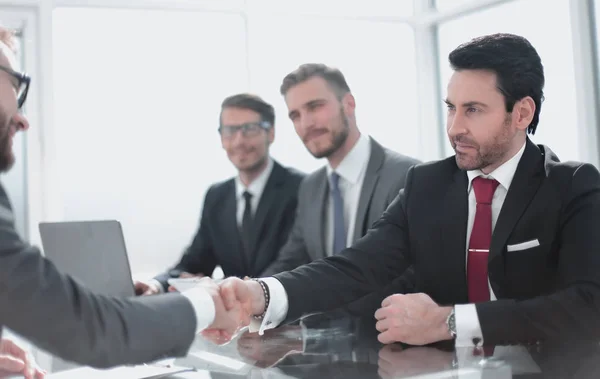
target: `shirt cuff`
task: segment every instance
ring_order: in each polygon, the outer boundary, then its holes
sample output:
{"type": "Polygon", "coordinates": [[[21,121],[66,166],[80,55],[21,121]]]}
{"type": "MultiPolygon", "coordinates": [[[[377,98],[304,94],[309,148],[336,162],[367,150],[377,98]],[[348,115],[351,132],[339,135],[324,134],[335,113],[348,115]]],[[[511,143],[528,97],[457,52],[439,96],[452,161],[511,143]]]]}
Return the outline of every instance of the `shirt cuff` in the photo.
{"type": "Polygon", "coordinates": [[[288,301],[287,294],[284,287],[277,279],[269,277],[261,279],[268,286],[270,294],[270,302],[261,324],[260,320],[252,320],[249,328],[250,332],[254,332],[258,331],[259,335],[263,335],[265,330],[268,330],[276,327],[284,321],[288,311],[288,301]]]}
{"type": "Polygon", "coordinates": [[[197,321],[196,332],[197,333],[207,328],[214,322],[215,314],[215,305],[213,300],[209,293],[203,287],[195,287],[181,293],[181,295],[185,296],[191,303],[195,313],[197,321]]]}
{"type": "Polygon", "coordinates": [[[159,293],[163,293],[165,292],[163,286],[158,280],[154,279],[150,279],[148,282],[149,285],[152,285],[156,287],[159,291],[159,293]]]}
{"type": "Polygon", "coordinates": [[[465,304],[463,305],[455,305],[455,310],[456,332],[457,332],[455,345],[458,347],[471,347],[476,346],[474,341],[478,341],[477,346],[483,346],[483,337],[475,304],[465,304]]]}

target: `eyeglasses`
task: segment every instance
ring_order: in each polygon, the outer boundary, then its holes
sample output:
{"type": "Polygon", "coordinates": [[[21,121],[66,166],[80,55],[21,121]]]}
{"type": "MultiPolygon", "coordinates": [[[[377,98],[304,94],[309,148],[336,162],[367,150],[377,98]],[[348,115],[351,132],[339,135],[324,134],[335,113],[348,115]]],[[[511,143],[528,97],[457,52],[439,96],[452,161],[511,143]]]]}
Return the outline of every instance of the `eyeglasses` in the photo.
{"type": "Polygon", "coordinates": [[[231,138],[241,130],[243,137],[250,137],[255,136],[259,134],[261,130],[267,130],[271,128],[271,123],[264,121],[259,122],[246,123],[241,125],[229,126],[221,126],[218,130],[222,137],[227,139],[231,138]]]}
{"type": "Polygon", "coordinates": [[[17,103],[19,110],[23,105],[27,97],[28,92],[31,80],[31,78],[25,74],[14,71],[13,70],[3,66],[0,66],[0,70],[5,72],[12,76],[13,78],[17,79],[17,103]]]}

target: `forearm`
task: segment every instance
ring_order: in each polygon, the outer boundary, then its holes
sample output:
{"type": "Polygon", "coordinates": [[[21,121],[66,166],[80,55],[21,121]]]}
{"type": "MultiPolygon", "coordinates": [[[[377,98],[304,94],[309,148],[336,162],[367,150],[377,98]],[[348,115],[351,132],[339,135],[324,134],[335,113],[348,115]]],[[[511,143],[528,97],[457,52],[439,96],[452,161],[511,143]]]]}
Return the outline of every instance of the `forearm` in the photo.
{"type": "Polygon", "coordinates": [[[1,273],[3,293],[0,299],[1,323],[27,338],[42,348],[62,358],[81,364],[104,367],[128,363],[142,363],[166,356],[184,355],[192,342],[196,326],[195,313],[189,301],[180,295],[170,295],[121,300],[92,294],[70,278],[60,274],[53,265],[32,248],[19,251],[9,251],[2,249],[1,273]]]}
{"type": "Polygon", "coordinates": [[[262,277],[267,277],[275,275],[284,272],[289,271],[301,266],[310,262],[306,255],[307,254],[298,253],[300,254],[295,254],[279,257],[268,266],[259,276],[262,277]]]}
{"type": "Polygon", "coordinates": [[[389,296],[396,294],[406,294],[415,292],[415,286],[414,269],[411,267],[405,271],[402,275],[397,278],[390,284],[384,288],[378,291],[370,293],[363,297],[344,306],[344,309],[353,315],[360,317],[372,317],[373,315],[381,306],[382,301],[389,296]]]}
{"type": "Polygon", "coordinates": [[[286,322],[294,320],[308,313],[332,310],[349,304],[367,295],[382,290],[385,285],[391,282],[391,277],[386,273],[376,274],[377,268],[384,267],[383,263],[374,268],[369,264],[367,254],[356,250],[346,250],[343,256],[337,256],[313,262],[290,272],[282,273],[275,276],[284,286],[290,301],[286,322]]]}
{"type": "Polygon", "coordinates": [[[600,340],[600,287],[594,284],[585,284],[571,287],[553,294],[523,301],[507,300],[501,300],[477,304],[477,312],[485,344],[500,344],[531,343],[548,340],[554,341],[571,339],[576,338],[580,340],[600,340]]]}

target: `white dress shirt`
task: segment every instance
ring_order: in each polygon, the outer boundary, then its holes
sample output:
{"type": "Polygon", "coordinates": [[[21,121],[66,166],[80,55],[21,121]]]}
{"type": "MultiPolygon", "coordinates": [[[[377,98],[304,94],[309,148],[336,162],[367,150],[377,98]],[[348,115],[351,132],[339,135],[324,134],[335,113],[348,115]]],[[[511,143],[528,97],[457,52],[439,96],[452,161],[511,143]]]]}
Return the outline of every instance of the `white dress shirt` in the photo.
{"type": "Polygon", "coordinates": [[[273,168],[273,161],[269,156],[267,165],[257,178],[256,178],[246,187],[237,175],[235,178],[237,207],[236,208],[236,217],[238,226],[241,227],[242,223],[243,215],[245,208],[245,199],[243,194],[246,190],[252,195],[251,200],[251,204],[252,214],[254,215],[257,209],[261,197],[273,168]]]}
{"type": "MultiPolygon", "coordinates": [[[[465,266],[467,266],[469,241],[473,227],[476,209],[476,200],[474,191],[472,189],[472,180],[478,176],[494,179],[500,183],[494,193],[491,206],[492,210],[492,233],[494,228],[519,162],[525,150],[525,143],[520,150],[510,159],[488,175],[485,174],[479,170],[467,171],[467,176],[469,181],[468,190],[468,219],[467,228],[466,253],[465,266]]],[[[456,342],[456,346],[473,346],[473,339],[478,338],[483,345],[483,338],[475,304],[455,305],[455,314],[457,334],[456,342]]],[[[492,289],[488,278],[488,283],[490,294],[490,298],[493,302],[496,298],[492,289]]]]}
{"type": "MultiPolygon", "coordinates": [[[[371,146],[368,136],[361,134],[358,140],[350,151],[335,170],[328,163],[326,167],[327,177],[329,179],[334,171],[339,175],[339,187],[342,197],[344,205],[344,216],[346,235],[346,246],[350,246],[354,239],[354,230],[356,223],[356,216],[362,187],[371,151],[371,146]]],[[[330,201],[332,196],[327,197],[326,229],[326,251],[328,256],[333,255],[334,230],[334,216],[333,201],[330,201]]]]}

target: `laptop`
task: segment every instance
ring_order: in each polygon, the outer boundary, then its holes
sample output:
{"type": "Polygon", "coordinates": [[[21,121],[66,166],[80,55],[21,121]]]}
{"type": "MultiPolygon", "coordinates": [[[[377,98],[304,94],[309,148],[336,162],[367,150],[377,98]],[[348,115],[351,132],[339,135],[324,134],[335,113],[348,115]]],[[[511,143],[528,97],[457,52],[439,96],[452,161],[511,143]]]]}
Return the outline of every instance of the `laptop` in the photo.
{"type": "Polygon", "coordinates": [[[105,220],[101,221],[45,222],[38,224],[45,256],[55,264],[60,271],[71,276],[95,293],[112,296],[128,297],[135,296],[135,292],[121,224],[115,220],[105,220]]]}

